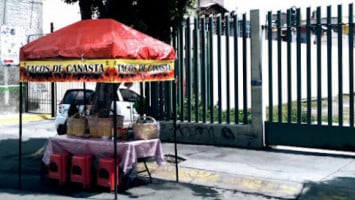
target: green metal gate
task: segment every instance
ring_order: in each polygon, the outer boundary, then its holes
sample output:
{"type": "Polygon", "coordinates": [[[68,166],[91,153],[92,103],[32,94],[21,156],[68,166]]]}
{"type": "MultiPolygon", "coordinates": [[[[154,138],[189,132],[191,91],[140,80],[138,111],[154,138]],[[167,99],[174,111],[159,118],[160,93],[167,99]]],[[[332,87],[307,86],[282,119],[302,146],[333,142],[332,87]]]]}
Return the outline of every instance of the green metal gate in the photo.
{"type": "Polygon", "coordinates": [[[345,11],[348,15],[343,15],[343,5],[338,5],[334,11],[331,6],[326,7],[326,12],[319,6],[312,13],[311,8],[306,8],[305,13],[301,13],[301,9],[289,9],[286,13],[278,12],[276,14],[269,12],[267,16],[266,34],[267,42],[268,92],[269,96],[265,126],[265,142],[267,146],[276,145],[282,145],[340,150],[355,150],[354,107],[354,81],[353,56],[354,44],[353,4],[350,4],[345,11]],[[301,16],[305,17],[304,21],[301,16]]]}

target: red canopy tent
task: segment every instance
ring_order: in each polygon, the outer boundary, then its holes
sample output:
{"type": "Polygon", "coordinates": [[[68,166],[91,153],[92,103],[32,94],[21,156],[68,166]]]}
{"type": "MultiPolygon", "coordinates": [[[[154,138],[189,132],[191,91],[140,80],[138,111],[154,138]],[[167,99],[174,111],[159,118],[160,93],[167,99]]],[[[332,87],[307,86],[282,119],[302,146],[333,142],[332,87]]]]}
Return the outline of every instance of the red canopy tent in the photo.
{"type": "Polygon", "coordinates": [[[174,68],[175,52],[173,47],[125,25],[111,19],[99,19],[97,20],[83,20],[68,26],[36,40],[23,46],[20,51],[20,81],[74,81],[97,82],[123,82],[146,81],[153,81],[174,80],[174,68]]]}
{"type": "MultiPolygon", "coordinates": [[[[48,35],[44,36],[25,45],[20,50],[20,86],[24,82],[36,81],[37,82],[64,82],[68,81],[83,82],[94,82],[113,83],[128,82],[151,81],[161,81],[174,80],[174,62],[176,57],[175,52],[173,47],[112,19],[97,19],[95,20],[83,20],[63,28],[48,35]]],[[[22,108],[20,105],[20,156],[21,154],[22,128],[22,108]]],[[[18,165],[21,175],[21,157],[18,165]]],[[[174,128],[176,124],[176,117],[174,117],[174,128]]],[[[22,87],[21,88],[20,94],[22,97],[22,87]]]]}

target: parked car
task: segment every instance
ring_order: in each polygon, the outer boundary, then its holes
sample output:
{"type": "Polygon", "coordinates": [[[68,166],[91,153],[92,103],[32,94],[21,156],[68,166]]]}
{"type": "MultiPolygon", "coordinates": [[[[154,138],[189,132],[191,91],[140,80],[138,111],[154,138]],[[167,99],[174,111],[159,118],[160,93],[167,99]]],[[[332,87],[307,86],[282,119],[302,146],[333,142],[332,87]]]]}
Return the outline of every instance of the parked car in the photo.
{"type": "Polygon", "coordinates": [[[123,87],[121,88],[119,88],[119,89],[124,101],[126,101],[134,103],[134,107],[139,114],[142,115],[146,114],[150,115],[152,110],[152,109],[149,105],[145,97],[141,98],[141,95],[134,90],[123,87]]]}
{"type": "MultiPolygon", "coordinates": [[[[57,114],[55,118],[55,127],[59,135],[66,134],[67,130],[67,126],[66,121],[67,123],[68,113],[70,112],[71,104],[76,106],[75,110],[81,115],[89,115],[92,104],[92,100],[95,93],[93,90],[87,89],[86,88],[84,96],[84,89],[70,89],[65,92],[63,97],[58,106],[57,114]]],[[[130,96],[133,94],[139,96],[138,94],[132,91],[126,91],[130,89],[121,88],[117,91],[118,97],[118,101],[116,101],[117,109],[116,111],[118,115],[124,116],[124,126],[128,127],[131,124],[139,118],[139,115],[136,110],[133,106],[135,100],[130,96]],[[123,94],[125,95],[121,95],[121,91],[123,94]]],[[[113,103],[112,106],[113,109],[113,103]]]]}

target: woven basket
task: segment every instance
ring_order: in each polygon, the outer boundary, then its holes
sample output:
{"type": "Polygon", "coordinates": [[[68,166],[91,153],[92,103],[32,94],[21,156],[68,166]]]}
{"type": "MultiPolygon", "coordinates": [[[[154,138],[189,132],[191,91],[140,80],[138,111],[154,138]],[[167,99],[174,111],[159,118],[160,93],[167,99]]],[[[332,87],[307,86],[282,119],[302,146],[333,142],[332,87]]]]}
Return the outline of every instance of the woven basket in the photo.
{"type": "Polygon", "coordinates": [[[139,140],[145,140],[149,139],[158,138],[159,136],[159,125],[153,117],[147,116],[142,116],[144,117],[140,117],[133,125],[134,137],[134,139],[139,140]]]}
{"type": "MultiPolygon", "coordinates": [[[[113,121],[111,117],[109,118],[93,117],[89,117],[88,120],[88,125],[91,137],[111,137],[112,135],[113,125],[113,121]]],[[[118,116],[116,117],[117,123],[117,127],[123,127],[123,124],[124,116],[118,116]]]]}
{"type": "Polygon", "coordinates": [[[110,137],[112,132],[113,123],[112,118],[107,118],[93,117],[89,117],[88,119],[88,123],[90,134],[90,136],[95,137],[110,137]]]}
{"type": "Polygon", "coordinates": [[[77,113],[67,119],[67,135],[76,136],[81,136],[85,134],[87,129],[88,123],[86,118],[78,117],[80,115],[77,113]]]}

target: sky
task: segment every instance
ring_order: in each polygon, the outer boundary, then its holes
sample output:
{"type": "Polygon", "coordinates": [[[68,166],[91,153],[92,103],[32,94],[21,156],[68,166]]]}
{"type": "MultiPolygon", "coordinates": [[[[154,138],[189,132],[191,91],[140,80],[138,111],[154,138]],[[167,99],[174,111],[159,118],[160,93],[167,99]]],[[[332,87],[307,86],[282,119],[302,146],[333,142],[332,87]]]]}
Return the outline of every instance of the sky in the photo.
{"type": "Polygon", "coordinates": [[[63,2],[63,0],[44,0],[43,9],[43,32],[45,33],[49,33],[50,31],[50,23],[53,22],[54,27],[54,31],[80,20],[80,13],[79,6],[77,3],[72,5],[69,5],[63,2]]]}
{"type": "MultiPolygon", "coordinates": [[[[326,13],[326,6],[331,5],[333,9],[331,13],[336,14],[336,9],[338,4],[343,4],[343,12],[345,16],[347,12],[348,4],[354,2],[351,0],[287,0],[224,0],[225,7],[231,11],[235,10],[239,13],[245,13],[252,9],[259,9],[263,12],[271,11],[284,10],[294,6],[304,9],[311,6],[312,10],[319,6],[323,7],[322,8],[322,13],[326,13]]],[[[80,13],[78,4],[70,5],[66,4],[61,0],[44,0],[43,9],[43,33],[50,33],[50,23],[53,22],[54,26],[54,30],[58,30],[58,29],[80,20],[80,13]]]]}

